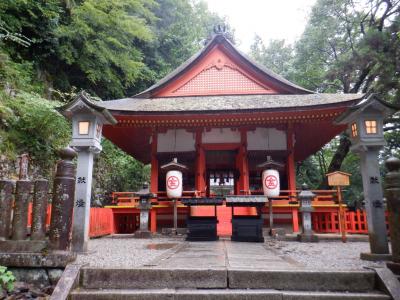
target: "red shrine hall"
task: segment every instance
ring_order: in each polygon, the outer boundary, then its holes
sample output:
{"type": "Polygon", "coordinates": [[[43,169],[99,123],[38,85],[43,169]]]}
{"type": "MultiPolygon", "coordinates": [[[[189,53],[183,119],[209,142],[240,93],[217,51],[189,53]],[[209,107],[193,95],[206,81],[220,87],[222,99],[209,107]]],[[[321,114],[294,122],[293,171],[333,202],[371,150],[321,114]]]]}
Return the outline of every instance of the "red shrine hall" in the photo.
{"type": "MultiPolygon", "coordinates": [[[[150,215],[151,232],[173,225],[173,205],[167,196],[167,184],[172,188],[182,184],[183,192],[177,203],[178,217],[178,227],[185,227],[186,215],[190,212],[191,216],[216,216],[218,235],[232,235],[232,215],[266,215],[273,206],[274,223],[288,224],[294,232],[299,231],[299,223],[295,163],[305,159],[317,151],[338,134],[346,129],[346,125],[336,125],[333,120],[364,97],[360,94],[320,94],[303,88],[283,78],[248,58],[221,34],[217,34],[204,48],[174,71],[146,90],[129,98],[100,102],[97,106],[107,109],[118,122],[116,125],[104,125],[103,135],[127,153],[145,164],[151,164],[150,191],[158,196],[152,200],[150,215]],[[225,199],[217,206],[183,206],[183,199],[206,198],[215,198],[228,195],[263,195],[260,165],[266,161],[268,156],[279,165],[280,194],[270,199],[272,207],[265,203],[257,208],[242,206],[231,209],[225,199]],[[166,170],[162,167],[175,159],[186,168],[181,183],[174,177],[166,181],[166,170]]],[[[134,231],[138,213],[137,200],[132,193],[115,191],[113,209],[118,233],[134,231]]],[[[328,212],[337,212],[335,190],[313,191],[318,195],[313,203],[315,216],[328,212]]],[[[277,184],[270,178],[264,182],[272,187],[277,184]]],[[[269,221],[266,217],[263,221],[266,228],[269,221]]]]}

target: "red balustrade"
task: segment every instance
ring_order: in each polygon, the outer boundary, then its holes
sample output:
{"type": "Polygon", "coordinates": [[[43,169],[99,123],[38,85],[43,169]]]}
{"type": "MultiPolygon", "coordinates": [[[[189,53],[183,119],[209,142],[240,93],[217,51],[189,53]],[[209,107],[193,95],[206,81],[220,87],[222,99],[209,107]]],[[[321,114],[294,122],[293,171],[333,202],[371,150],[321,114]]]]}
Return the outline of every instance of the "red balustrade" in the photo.
{"type": "MultiPolygon", "coordinates": [[[[114,217],[112,209],[108,208],[93,208],[92,206],[90,213],[89,237],[97,237],[115,233],[114,222],[114,217]]],[[[28,227],[30,227],[32,222],[32,203],[29,204],[28,211],[28,227]]],[[[47,208],[46,225],[48,227],[50,226],[51,204],[49,204],[47,208]]]]}

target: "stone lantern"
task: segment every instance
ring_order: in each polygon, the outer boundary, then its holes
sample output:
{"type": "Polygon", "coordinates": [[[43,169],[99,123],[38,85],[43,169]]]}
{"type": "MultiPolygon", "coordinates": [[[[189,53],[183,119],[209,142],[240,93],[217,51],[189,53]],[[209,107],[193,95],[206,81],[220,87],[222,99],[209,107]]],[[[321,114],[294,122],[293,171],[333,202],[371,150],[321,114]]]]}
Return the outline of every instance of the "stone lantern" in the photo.
{"type": "Polygon", "coordinates": [[[138,238],[147,238],[151,237],[151,233],[148,228],[149,218],[149,212],[151,209],[151,199],[157,196],[151,192],[150,194],[148,182],[147,184],[146,181],[143,185],[142,189],[135,193],[134,194],[139,197],[139,203],[138,207],[140,210],[140,228],[135,233],[135,237],[138,238]]]}
{"type": "Polygon", "coordinates": [[[95,103],[86,92],[81,92],[73,101],[58,109],[63,115],[72,120],[72,139],[70,146],[78,153],[75,196],[73,219],[72,250],[76,252],[87,252],[87,244],[89,237],[89,223],[93,162],[94,155],[99,153],[102,149],[101,144],[102,130],[103,124],[116,124],[117,122],[108,110],[95,103]]]}
{"type": "Polygon", "coordinates": [[[361,258],[371,260],[380,259],[390,259],[386,227],[385,216],[385,209],[383,201],[383,193],[382,189],[378,158],[379,152],[385,144],[383,126],[383,122],[384,118],[394,113],[397,109],[390,104],[380,99],[375,95],[371,94],[349,109],[335,120],[336,124],[346,124],[348,127],[348,133],[352,144],[350,149],[354,152],[358,153],[360,157],[360,163],[365,201],[371,253],[365,253],[361,254],[361,258]]]}
{"type": "Polygon", "coordinates": [[[298,198],[300,202],[300,209],[299,209],[302,214],[302,233],[298,235],[298,240],[302,242],[318,242],[318,237],[314,234],[312,229],[311,214],[314,209],[312,206],[312,201],[316,195],[310,191],[307,185],[303,183],[302,187],[302,191],[299,193],[298,198]]]}

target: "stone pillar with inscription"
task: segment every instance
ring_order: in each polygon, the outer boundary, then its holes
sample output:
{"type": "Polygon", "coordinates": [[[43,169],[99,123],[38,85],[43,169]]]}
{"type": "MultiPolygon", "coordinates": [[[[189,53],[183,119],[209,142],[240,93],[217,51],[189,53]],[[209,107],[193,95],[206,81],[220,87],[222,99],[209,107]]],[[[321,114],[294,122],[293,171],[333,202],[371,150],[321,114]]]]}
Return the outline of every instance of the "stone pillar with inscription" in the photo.
{"type": "Polygon", "coordinates": [[[366,253],[361,255],[363,259],[372,259],[381,257],[383,259],[385,255],[389,254],[389,250],[385,216],[385,206],[383,202],[383,192],[379,167],[378,157],[380,149],[367,149],[364,151],[358,151],[360,158],[360,163],[364,194],[365,208],[367,217],[368,231],[370,244],[371,254],[366,253]]]}
{"type": "Polygon", "coordinates": [[[12,233],[12,240],[25,240],[27,236],[28,211],[29,202],[33,184],[28,180],[18,180],[16,183],[16,190],[15,203],[13,212],[12,233]]]}
{"type": "Polygon", "coordinates": [[[48,201],[48,181],[44,179],[40,179],[35,181],[34,188],[34,197],[32,207],[32,216],[31,239],[33,240],[42,240],[45,238],[46,228],[47,205],[48,201]]]}
{"type": "Polygon", "coordinates": [[[73,240],[72,250],[75,252],[87,252],[87,246],[89,238],[89,228],[90,214],[91,194],[92,180],[93,162],[95,153],[98,152],[96,148],[85,147],[87,148],[75,148],[78,152],[76,185],[74,211],[73,230],[72,232],[73,236],[72,240],[73,240]]]}
{"type": "Polygon", "coordinates": [[[57,163],[57,168],[56,175],[54,180],[52,208],[49,238],[49,248],[53,250],[61,250],[66,251],[70,250],[71,236],[71,226],[73,213],[75,186],[75,168],[73,160],[77,153],[71,148],[66,148],[60,151],[61,160],[57,163]]]}
{"type": "Polygon", "coordinates": [[[11,231],[11,219],[12,207],[13,199],[14,181],[8,180],[0,180],[0,241],[9,239],[11,231]]]}
{"type": "Polygon", "coordinates": [[[397,264],[397,268],[398,268],[400,272],[400,159],[394,157],[390,157],[386,162],[386,166],[388,170],[385,180],[385,194],[387,201],[388,210],[389,216],[389,224],[391,241],[392,257],[393,262],[397,264]]]}

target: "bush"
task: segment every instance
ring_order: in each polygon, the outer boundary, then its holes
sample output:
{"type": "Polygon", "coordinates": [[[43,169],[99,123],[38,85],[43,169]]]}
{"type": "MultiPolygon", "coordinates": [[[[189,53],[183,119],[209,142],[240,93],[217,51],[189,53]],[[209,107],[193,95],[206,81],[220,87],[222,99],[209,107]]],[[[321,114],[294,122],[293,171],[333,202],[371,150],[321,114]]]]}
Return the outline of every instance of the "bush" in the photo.
{"type": "Polygon", "coordinates": [[[12,273],[11,271],[7,271],[7,267],[1,266],[0,267],[0,292],[4,291],[3,290],[3,289],[9,292],[11,292],[14,288],[14,283],[16,279],[12,273]]]}

